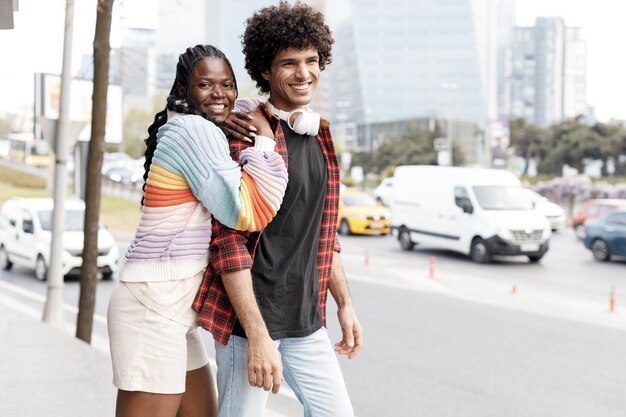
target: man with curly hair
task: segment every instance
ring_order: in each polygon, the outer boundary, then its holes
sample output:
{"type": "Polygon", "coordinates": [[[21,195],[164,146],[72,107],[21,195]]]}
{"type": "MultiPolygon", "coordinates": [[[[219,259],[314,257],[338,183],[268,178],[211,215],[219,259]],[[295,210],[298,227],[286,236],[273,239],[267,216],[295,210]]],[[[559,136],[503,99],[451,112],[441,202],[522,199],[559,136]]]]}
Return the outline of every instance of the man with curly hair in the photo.
{"type": "MultiPolygon", "coordinates": [[[[270,391],[277,393],[284,377],[304,407],[305,416],[353,417],[352,408],[335,352],[353,359],[362,347],[362,331],[356,315],[341,264],[336,230],[339,194],[339,167],[328,123],[308,107],[317,86],[320,73],[331,60],[332,36],[322,14],[299,2],[292,4],[282,1],[278,5],[261,9],[248,19],[242,42],[246,69],[261,91],[270,95],[266,103],[249,103],[262,113],[270,123],[276,139],[276,151],[282,155],[288,167],[289,182],[281,208],[273,221],[260,233],[239,232],[214,222],[210,251],[210,261],[205,278],[193,306],[199,312],[198,323],[214,335],[218,368],[219,416],[261,416],[270,391]],[[333,347],[326,330],[326,302],[328,289],[336,302],[343,338],[333,347]]],[[[239,152],[251,144],[231,138],[231,153],[236,160],[239,152]]],[[[231,124],[231,131],[237,131],[237,125],[231,124]]]]}

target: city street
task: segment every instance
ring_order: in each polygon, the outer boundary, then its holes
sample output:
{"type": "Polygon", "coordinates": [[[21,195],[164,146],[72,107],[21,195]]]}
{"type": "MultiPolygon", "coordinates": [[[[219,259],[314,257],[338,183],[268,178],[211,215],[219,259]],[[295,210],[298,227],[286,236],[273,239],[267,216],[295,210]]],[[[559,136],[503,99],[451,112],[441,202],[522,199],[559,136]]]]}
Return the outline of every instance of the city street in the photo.
{"type": "MultiPolygon", "coordinates": [[[[491,265],[478,265],[457,254],[420,248],[405,253],[392,237],[342,237],[344,267],[348,275],[353,296],[365,333],[365,349],[352,361],[342,358],[341,362],[357,416],[524,416],[622,416],[626,405],[626,266],[624,262],[597,263],[569,229],[553,235],[550,250],[540,264],[529,264],[525,258],[504,258],[491,265]],[[617,312],[609,314],[609,295],[611,287],[615,287],[617,312]],[[430,258],[435,256],[434,277],[429,279],[430,258]]],[[[30,271],[17,268],[10,272],[4,271],[0,280],[0,300],[34,316],[40,316],[46,291],[45,284],[38,282],[30,271]]],[[[98,290],[93,345],[99,349],[107,350],[105,320],[107,301],[116,281],[101,281],[98,290]]],[[[79,287],[77,279],[66,279],[64,294],[66,305],[77,306],[79,287]]],[[[332,301],[329,305],[329,328],[333,340],[338,340],[339,334],[332,301]]],[[[292,398],[282,397],[283,409],[295,409],[292,398]]],[[[68,328],[74,325],[75,315],[67,311],[68,328]]],[[[212,344],[207,336],[208,349],[213,354],[212,344]]]]}

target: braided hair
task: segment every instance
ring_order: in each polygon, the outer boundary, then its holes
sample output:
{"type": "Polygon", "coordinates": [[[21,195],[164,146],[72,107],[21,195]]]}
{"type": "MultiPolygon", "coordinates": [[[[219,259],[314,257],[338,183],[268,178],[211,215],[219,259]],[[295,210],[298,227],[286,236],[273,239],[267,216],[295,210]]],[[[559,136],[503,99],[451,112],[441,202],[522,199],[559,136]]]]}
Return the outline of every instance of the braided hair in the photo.
{"type": "MultiPolygon", "coordinates": [[[[167,121],[167,109],[178,113],[199,115],[208,119],[206,113],[201,112],[193,97],[188,94],[190,90],[189,85],[196,64],[201,60],[207,58],[217,58],[223,60],[227,65],[233,75],[233,82],[237,93],[237,85],[232,66],[230,62],[222,51],[210,45],[199,45],[187,48],[184,54],[180,54],[176,68],[176,76],[168,96],[165,108],[156,114],[153,122],[148,128],[149,137],[144,140],[146,146],[144,167],[145,171],[143,178],[144,182],[142,189],[145,192],[146,185],[154,153],[157,146],[157,133],[160,127],[164,125],[167,121]],[[183,96],[181,90],[185,92],[183,96]]],[[[144,198],[142,195],[141,205],[143,206],[144,202],[144,198]]]]}

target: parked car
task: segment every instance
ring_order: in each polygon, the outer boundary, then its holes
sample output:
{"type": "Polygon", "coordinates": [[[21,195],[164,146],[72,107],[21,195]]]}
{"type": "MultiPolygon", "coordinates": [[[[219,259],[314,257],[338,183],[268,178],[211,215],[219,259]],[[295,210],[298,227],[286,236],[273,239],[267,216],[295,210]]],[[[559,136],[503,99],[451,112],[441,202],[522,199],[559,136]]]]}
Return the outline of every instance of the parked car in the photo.
{"type": "MultiPolygon", "coordinates": [[[[0,268],[7,270],[11,269],[14,264],[33,269],[37,279],[44,281],[47,277],[47,273],[50,263],[50,251],[52,232],[53,202],[52,198],[11,198],[5,202],[0,210],[0,268]]],[[[85,203],[78,199],[68,199],[65,205],[66,222],[62,240],[63,245],[61,270],[63,275],[72,275],[79,274],[82,266],[83,238],[83,231],[85,211],[85,203]]],[[[100,226],[98,233],[98,251],[97,266],[102,274],[102,279],[110,279],[117,268],[119,255],[119,251],[113,237],[106,228],[100,226]]]]}
{"type": "Polygon", "coordinates": [[[622,207],[626,207],[626,199],[593,199],[585,202],[572,217],[572,225],[579,239],[585,239],[586,233],[585,221],[598,218],[610,211],[622,207]]]}
{"type": "Polygon", "coordinates": [[[546,217],[534,210],[531,203],[524,195],[524,189],[518,178],[508,170],[408,165],[397,167],[394,174],[391,207],[392,229],[403,249],[410,250],[418,244],[456,251],[470,256],[476,262],[489,263],[494,255],[526,255],[531,262],[538,262],[548,250],[551,233],[550,225],[546,217]]]}
{"type": "Polygon", "coordinates": [[[390,233],[390,214],[388,209],[380,205],[370,196],[357,190],[345,188],[341,194],[340,199],[338,221],[337,225],[339,233],[346,235],[351,234],[380,234],[385,235],[390,233]]]}
{"type": "Polygon", "coordinates": [[[560,230],[566,228],[566,217],[564,209],[560,206],[550,201],[545,197],[530,189],[525,189],[524,191],[527,197],[531,202],[536,210],[547,218],[550,224],[552,231],[560,230]]]}
{"type": "Polygon", "coordinates": [[[139,174],[135,173],[126,167],[122,166],[123,167],[112,167],[105,173],[105,177],[109,180],[113,182],[124,184],[133,184],[141,178],[139,174]]]}
{"type": "Polygon", "coordinates": [[[626,257],[626,208],[620,208],[609,212],[595,220],[589,220],[585,222],[586,234],[584,241],[585,246],[592,251],[594,258],[599,261],[605,261],[614,256],[626,257]]]}
{"type": "Polygon", "coordinates": [[[127,154],[123,152],[113,152],[109,153],[103,153],[103,162],[101,171],[104,176],[108,171],[113,168],[117,168],[124,167],[133,161],[132,157],[127,154]]]}
{"type": "Polygon", "coordinates": [[[391,195],[393,184],[393,178],[384,178],[380,184],[374,191],[374,197],[379,204],[389,207],[390,203],[391,195]]]}

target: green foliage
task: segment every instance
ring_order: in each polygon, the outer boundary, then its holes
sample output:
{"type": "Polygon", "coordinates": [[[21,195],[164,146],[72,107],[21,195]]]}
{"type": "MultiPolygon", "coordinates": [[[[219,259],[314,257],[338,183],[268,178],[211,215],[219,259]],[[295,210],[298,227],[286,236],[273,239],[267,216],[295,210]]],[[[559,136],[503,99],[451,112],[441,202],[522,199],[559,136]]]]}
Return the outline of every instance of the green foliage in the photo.
{"type": "MultiPolygon", "coordinates": [[[[140,214],[140,201],[132,201],[110,196],[102,196],[100,212],[102,222],[111,230],[130,234],[135,232],[140,214]]],[[[46,191],[46,184],[45,179],[27,174],[8,168],[0,167],[0,205],[10,198],[14,197],[33,198],[41,198],[49,196],[46,191]]],[[[72,193],[68,190],[68,196],[72,193]]]]}
{"type": "Polygon", "coordinates": [[[148,135],[147,130],[149,125],[153,122],[154,114],[143,109],[137,108],[133,108],[128,111],[124,123],[124,132],[123,151],[125,152],[134,158],[138,158],[144,155],[145,149],[145,143],[144,141],[148,135]]]}
{"type": "Polygon", "coordinates": [[[432,133],[418,125],[412,125],[407,130],[400,138],[394,139],[384,143],[379,148],[372,152],[358,152],[352,155],[352,166],[362,166],[365,172],[381,173],[398,165],[407,165],[411,164],[432,165],[437,164],[437,154],[433,146],[433,140],[437,137],[441,137],[441,132],[436,128],[432,133]]]}
{"type": "Polygon", "coordinates": [[[623,175],[626,167],[619,164],[619,155],[626,155],[626,130],[623,126],[598,123],[593,126],[585,125],[579,118],[555,124],[544,129],[536,126],[529,125],[522,119],[511,120],[510,129],[511,143],[517,155],[525,159],[527,169],[529,160],[533,158],[538,159],[538,173],[548,175],[560,175],[565,164],[578,169],[581,173],[584,169],[584,158],[603,161],[602,176],[608,176],[607,162],[610,157],[617,161],[616,175],[623,175]]]}
{"type": "Polygon", "coordinates": [[[353,179],[349,177],[342,179],[342,183],[347,187],[355,187],[356,185],[356,181],[353,179]]]}
{"type": "Polygon", "coordinates": [[[0,182],[5,186],[9,186],[33,189],[42,188],[46,188],[46,180],[43,178],[0,166],[0,182]]]}

